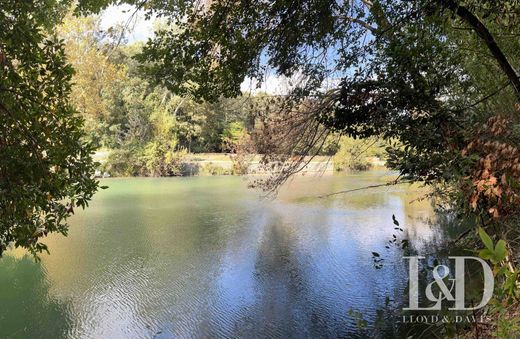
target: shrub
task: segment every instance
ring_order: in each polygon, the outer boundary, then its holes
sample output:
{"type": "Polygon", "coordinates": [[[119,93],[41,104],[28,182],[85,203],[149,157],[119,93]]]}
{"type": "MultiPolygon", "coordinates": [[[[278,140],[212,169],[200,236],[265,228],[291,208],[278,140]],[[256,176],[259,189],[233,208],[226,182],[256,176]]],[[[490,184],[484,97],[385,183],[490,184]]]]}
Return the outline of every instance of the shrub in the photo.
{"type": "Polygon", "coordinates": [[[183,173],[183,169],[184,159],[186,154],[186,150],[176,151],[175,149],[176,143],[169,141],[166,142],[158,140],[160,141],[154,141],[147,144],[144,149],[141,159],[144,164],[141,175],[152,176],[181,176],[183,173]]]}
{"type": "Polygon", "coordinates": [[[185,162],[186,150],[175,150],[176,142],[157,140],[148,143],[143,147],[127,147],[113,150],[108,157],[106,164],[104,166],[103,170],[114,176],[180,176],[184,174],[186,165],[185,162]]]}
{"type": "Polygon", "coordinates": [[[224,168],[224,167],[217,165],[216,165],[211,162],[209,162],[201,167],[201,169],[200,173],[204,175],[230,175],[232,174],[232,170],[224,168]]]}
{"type": "Polygon", "coordinates": [[[381,147],[377,145],[377,140],[370,140],[372,139],[362,140],[343,137],[340,142],[340,147],[333,159],[334,163],[334,169],[337,171],[343,171],[347,170],[362,171],[370,169],[372,165],[366,158],[368,156],[375,156],[380,155],[379,148],[381,147]]]}

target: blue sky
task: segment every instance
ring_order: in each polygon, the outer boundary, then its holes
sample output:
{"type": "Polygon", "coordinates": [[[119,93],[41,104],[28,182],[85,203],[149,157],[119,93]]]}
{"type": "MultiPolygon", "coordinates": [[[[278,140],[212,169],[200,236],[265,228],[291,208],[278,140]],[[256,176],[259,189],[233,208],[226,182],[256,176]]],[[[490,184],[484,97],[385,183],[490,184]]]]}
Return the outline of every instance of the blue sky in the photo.
{"type": "MultiPolygon", "coordinates": [[[[121,25],[128,25],[127,37],[128,43],[140,41],[145,41],[149,38],[153,37],[154,25],[154,17],[150,20],[144,20],[144,11],[135,11],[135,7],[130,5],[122,5],[116,6],[112,5],[102,12],[101,17],[101,28],[105,30],[112,26],[121,25]]],[[[289,79],[276,75],[274,71],[266,73],[259,89],[257,86],[257,81],[246,78],[241,86],[241,90],[246,93],[265,92],[272,94],[279,95],[287,94],[291,87],[289,79]]],[[[295,75],[292,80],[296,80],[299,76],[295,75]]]]}

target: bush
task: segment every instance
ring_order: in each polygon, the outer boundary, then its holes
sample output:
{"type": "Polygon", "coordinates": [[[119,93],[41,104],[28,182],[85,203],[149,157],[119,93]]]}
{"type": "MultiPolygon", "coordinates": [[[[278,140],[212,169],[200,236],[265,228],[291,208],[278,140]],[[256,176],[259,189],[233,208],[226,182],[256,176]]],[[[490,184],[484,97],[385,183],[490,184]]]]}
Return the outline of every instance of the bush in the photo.
{"type": "Polygon", "coordinates": [[[245,155],[241,153],[238,154],[230,155],[230,158],[232,162],[232,174],[237,175],[244,175],[248,173],[249,167],[249,163],[245,157],[245,155]]]}
{"type": "Polygon", "coordinates": [[[233,174],[232,170],[224,168],[224,167],[216,165],[211,162],[209,162],[201,167],[201,169],[200,174],[205,175],[229,175],[233,174]]]}
{"type": "Polygon", "coordinates": [[[233,122],[228,124],[221,135],[222,143],[221,147],[222,151],[231,153],[235,153],[239,147],[242,140],[246,136],[246,131],[243,123],[239,122],[233,122]]]}
{"type": "Polygon", "coordinates": [[[186,154],[186,150],[176,151],[175,150],[176,143],[172,142],[153,141],[147,144],[144,149],[141,159],[144,164],[141,170],[142,171],[141,175],[150,176],[181,176],[184,172],[183,168],[184,166],[184,159],[186,154]]]}
{"type": "Polygon", "coordinates": [[[125,149],[116,149],[111,151],[108,157],[106,162],[103,167],[102,170],[109,173],[113,176],[132,176],[137,175],[136,170],[139,167],[136,163],[136,159],[135,150],[131,149],[123,148],[125,149]]]}
{"type": "Polygon", "coordinates": [[[114,176],[180,176],[184,174],[186,165],[185,162],[186,150],[175,150],[175,142],[158,140],[147,143],[144,147],[126,147],[113,150],[108,157],[106,164],[104,166],[103,170],[114,176]]]}
{"type": "Polygon", "coordinates": [[[384,155],[383,148],[377,140],[369,139],[362,139],[364,140],[342,137],[340,142],[338,151],[334,157],[334,169],[337,171],[343,171],[347,170],[362,171],[370,169],[373,165],[365,158],[368,156],[380,156],[384,155]]]}

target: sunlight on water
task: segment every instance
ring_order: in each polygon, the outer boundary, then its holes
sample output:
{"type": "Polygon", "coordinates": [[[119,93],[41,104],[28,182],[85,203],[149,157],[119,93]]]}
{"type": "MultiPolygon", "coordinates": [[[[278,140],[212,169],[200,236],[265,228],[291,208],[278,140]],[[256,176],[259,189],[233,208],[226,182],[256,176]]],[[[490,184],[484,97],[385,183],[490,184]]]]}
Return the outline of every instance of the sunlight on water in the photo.
{"type": "MultiPolygon", "coordinates": [[[[51,237],[46,240],[52,255],[44,255],[40,265],[16,250],[0,260],[1,292],[0,335],[17,337],[36,336],[59,337],[253,337],[317,337],[355,335],[359,332],[349,310],[361,311],[368,322],[374,322],[379,311],[398,309],[406,284],[405,264],[400,249],[384,247],[396,232],[392,220],[393,213],[419,250],[440,236],[428,221],[434,213],[426,200],[411,202],[426,193],[416,187],[384,187],[321,198],[315,196],[385,182],[389,173],[375,171],[351,176],[299,177],[287,184],[275,200],[262,199],[257,192],[246,189],[247,183],[240,177],[223,177],[110,179],[103,182],[109,189],[98,194],[88,210],[79,212],[70,220],[70,237],[51,237]],[[373,267],[371,251],[379,252],[387,261],[379,271],[373,267]]],[[[384,329],[390,334],[396,330],[392,319],[386,315],[384,329]]]]}

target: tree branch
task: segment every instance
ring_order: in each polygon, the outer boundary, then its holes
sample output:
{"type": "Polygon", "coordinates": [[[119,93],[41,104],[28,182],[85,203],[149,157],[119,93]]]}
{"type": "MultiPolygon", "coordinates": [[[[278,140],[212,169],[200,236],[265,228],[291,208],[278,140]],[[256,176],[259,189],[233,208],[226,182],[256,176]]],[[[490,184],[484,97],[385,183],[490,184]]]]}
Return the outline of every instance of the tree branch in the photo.
{"type": "Polygon", "coordinates": [[[453,0],[439,0],[439,3],[444,7],[452,11],[473,28],[476,33],[484,42],[498,63],[500,67],[514,87],[517,98],[520,102],[520,79],[518,75],[507,59],[507,58],[499,47],[493,36],[484,24],[480,21],[478,17],[476,16],[465,7],[460,5],[453,0]]]}
{"type": "Polygon", "coordinates": [[[325,198],[331,196],[348,193],[358,191],[374,188],[376,188],[390,186],[407,183],[413,183],[410,181],[400,181],[397,179],[386,183],[373,185],[366,186],[354,189],[345,190],[331,193],[323,195],[317,196],[315,197],[318,198],[325,198]]]}
{"type": "Polygon", "coordinates": [[[346,16],[340,16],[339,18],[343,19],[344,20],[358,24],[363,27],[367,29],[372,32],[375,32],[377,28],[370,25],[366,22],[360,19],[346,16]]]}

